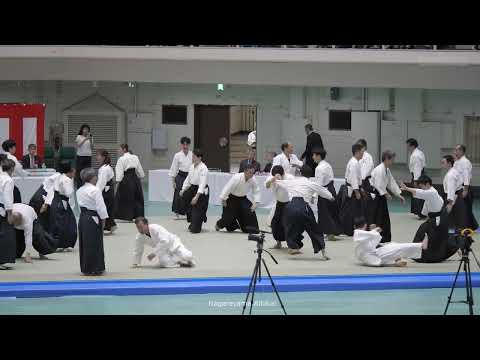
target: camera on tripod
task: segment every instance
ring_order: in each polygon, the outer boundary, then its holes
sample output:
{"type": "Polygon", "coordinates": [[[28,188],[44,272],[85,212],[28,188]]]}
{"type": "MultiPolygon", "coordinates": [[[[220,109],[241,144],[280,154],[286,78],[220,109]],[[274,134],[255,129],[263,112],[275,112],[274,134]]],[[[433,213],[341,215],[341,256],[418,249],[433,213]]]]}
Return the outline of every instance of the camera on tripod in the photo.
{"type": "Polygon", "coordinates": [[[260,234],[249,234],[248,236],[248,240],[251,241],[256,241],[258,243],[263,244],[265,240],[265,232],[261,232],[260,234]]]}
{"type": "Polygon", "coordinates": [[[464,251],[466,250],[470,250],[472,245],[474,241],[472,237],[474,233],[474,231],[470,229],[464,229],[458,233],[456,233],[452,236],[451,236],[449,240],[453,246],[454,246],[459,249],[464,251]]]}

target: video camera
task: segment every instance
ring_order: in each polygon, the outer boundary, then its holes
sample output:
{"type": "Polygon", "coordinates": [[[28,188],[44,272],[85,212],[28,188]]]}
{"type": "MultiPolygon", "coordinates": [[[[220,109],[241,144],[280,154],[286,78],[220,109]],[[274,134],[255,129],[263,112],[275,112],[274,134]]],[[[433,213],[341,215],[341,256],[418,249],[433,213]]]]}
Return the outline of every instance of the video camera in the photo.
{"type": "Polygon", "coordinates": [[[265,234],[272,234],[269,232],[260,230],[256,228],[252,228],[251,227],[247,228],[247,230],[249,232],[248,239],[250,241],[254,241],[260,244],[263,244],[265,240],[265,234]]]}
{"type": "Polygon", "coordinates": [[[474,233],[475,232],[471,229],[464,229],[458,233],[456,233],[450,237],[449,241],[451,245],[456,247],[461,250],[465,251],[465,250],[469,251],[474,241],[472,237],[474,233]]]}

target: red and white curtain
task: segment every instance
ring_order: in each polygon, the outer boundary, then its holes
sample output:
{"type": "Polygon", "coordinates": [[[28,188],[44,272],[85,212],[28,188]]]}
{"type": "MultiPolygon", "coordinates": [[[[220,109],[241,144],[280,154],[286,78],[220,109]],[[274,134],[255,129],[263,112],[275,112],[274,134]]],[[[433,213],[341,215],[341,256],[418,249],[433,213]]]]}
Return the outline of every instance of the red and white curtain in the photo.
{"type": "Polygon", "coordinates": [[[16,157],[20,159],[28,152],[28,145],[33,144],[37,145],[37,152],[42,158],[44,155],[44,130],[45,104],[0,104],[0,144],[7,139],[12,139],[16,141],[17,146],[16,157]]]}

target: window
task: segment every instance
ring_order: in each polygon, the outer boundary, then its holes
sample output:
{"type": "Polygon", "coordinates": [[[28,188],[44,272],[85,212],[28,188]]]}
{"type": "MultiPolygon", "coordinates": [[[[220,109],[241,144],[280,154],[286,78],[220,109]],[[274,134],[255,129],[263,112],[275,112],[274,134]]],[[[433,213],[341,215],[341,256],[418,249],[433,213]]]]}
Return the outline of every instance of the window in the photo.
{"type": "Polygon", "coordinates": [[[334,130],[351,131],[351,111],[333,110],[329,111],[329,130],[334,130]]]}
{"type": "Polygon", "coordinates": [[[187,125],[187,106],[183,105],[162,105],[162,124],[185,125],[187,125]]]}
{"type": "Polygon", "coordinates": [[[465,144],[467,148],[467,156],[473,164],[480,164],[480,145],[478,140],[480,137],[480,116],[466,116],[465,119],[465,144]]]}

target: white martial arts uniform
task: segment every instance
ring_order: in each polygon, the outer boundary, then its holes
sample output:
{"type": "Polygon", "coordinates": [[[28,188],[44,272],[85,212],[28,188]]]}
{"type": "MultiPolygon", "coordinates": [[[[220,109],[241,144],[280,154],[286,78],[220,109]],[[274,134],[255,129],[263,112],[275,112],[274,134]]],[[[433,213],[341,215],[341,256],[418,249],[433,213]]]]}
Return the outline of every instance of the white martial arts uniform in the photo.
{"type": "Polygon", "coordinates": [[[192,164],[192,151],[188,151],[187,155],[182,151],[178,151],[174,156],[172,162],[171,167],[168,174],[170,177],[175,178],[177,175],[179,170],[188,173],[192,164]]]}
{"type": "Polygon", "coordinates": [[[456,160],[454,164],[454,168],[459,172],[461,177],[463,181],[463,185],[470,186],[471,181],[472,177],[472,165],[470,161],[466,156],[462,156],[460,159],[456,160]]]}
{"type": "Polygon", "coordinates": [[[347,164],[345,176],[346,181],[351,185],[348,188],[348,197],[352,197],[353,190],[359,190],[362,183],[362,179],[361,166],[359,161],[354,157],[352,157],[347,164]]]}
{"type": "Polygon", "coordinates": [[[14,203],[13,206],[12,212],[21,214],[22,219],[22,223],[18,226],[14,226],[16,229],[24,231],[25,245],[26,247],[24,251],[32,253],[33,249],[33,222],[37,219],[37,215],[34,209],[30,206],[25,204],[19,203],[14,203]]]}
{"type": "Polygon", "coordinates": [[[287,190],[290,199],[297,197],[303,198],[306,203],[311,204],[312,199],[316,197],[317,195],[328,200],[332,200],[334,199],[331,193],[325,188],[315,181],[312,181],[304,177],[299,177],[289,180],[277,180],[276,183],[281,187],[287,190]]]}
{"type": "Polygon", "coordinates": [[[13,205],[14,201],[13,197],[14,185],[14,181],[7,172],[2,172],[0,175],[0,203],[3,204],[3,208],[0,206],[0,215],[4,218],[6,215],[6,211],[13,209],[13,205]]]}
{"type": "Polygon", "coordinates": [[[260,203],[261,200],[260,195],[260,189],[257,182],[255,175],[246,182],[244,173],[237,173],[232,176],[228,182],[224,187],[220,195],[220,199],[226,201],[230,194],[239,197],[245,197],[250,192],[253,194],[253,203],[260,203]]]}
{"type": "Polygon", "coordinates": [[[108,214],[101,191],[94,185],[90,183],[86,183],[76,191],[78,204],[80,208],[85,208],[89,210],[96,211],[101,220],[104,220],[108,218],[108,214]]]}
{"type": "Polygon", "coordinates": [[[365,151],[361,160],[359,161],[361,169],[361,174],[362,180],[364,180],[368,177],[371,176],[371,172],[372,172],[375,166],[374,163],[372,156],[366,151],[365,151]]]}
{"type": "Polygon", "coordinates": [[[98,179],[96,185],[96,187],[101,191],[99,192],[104,192],[102,191],[108,192],[111,186],[107,186],[107,183],[114,178],[114,172],[111,166],[107,164],[102,165],[98,170],[98,179]]]}
{"type": "MultiPolygon", "coordinates": [[[[288,191],[284,188],[280,187],[274,182],[275,183],[271,183],[270,188],[272,191],[277,202],[279,202],[286,203],[290,201],[288,191]]],[[[269,214],[267,218],[267,225],[270,226],[276,210],[276,205],[274,205],[271,209],[269,214]]],[[[283,180],[291,180],[296,178],[293,175],[285,173],[283,177],[283,180]]],[[[268,181],[269,182],[273,177],[271,174],[266,180],[264,184],[265,188],[268,181]]]]}
{"type": "Polygon", "coordinates": [[[447,201],[452,201],[454,204],[457,198],[456,192],[462,189],[464,180],[460,173],[452,166],[446,174],[443,181],[443,187],[444,191],[447,196],[447,201]]]}
{"type": "Polygon", "coordinates": [[[136,175],[140,178],[144,178],[145,174],[142,167],[140,162],[137,156],[127,152],[120,157],[117,161],[116,168],[115,167],[116,180],[119,184],[123,180],[124,176],[124,172],[129,169],[135,169],[136,175]]]}
{"type": "Polygon", "coordinates": [[[189,262],[193,261],[193,253],[183,245],[178,236],[169,232],[163,227],[157,224],[148,224],[150,236],[138,233],[136,237],[133,258],[133,264],[140,265],[141,263],[145,245],[147,245],[153,248],[153,252],[159,260],[159,267],[171,267],[178,266],[178,262],[189,262]]]}
{"type": "Polygon", "coordinates": [[[295,154],[291,154],[289,159],[286,154],[282,152],[282,153],[274,157],[272,164],[272,170],[274,168],[273,167],[279,165],[283,167],[285,173],[291,174],[291,175],[295,176],[296,171],[296,167],[292,166],[293,165],[303,166],[303,162],[299,160],[297,156],[295,154]]]}
{"type": "Polygon", "coordinates": [[[29,173],[23,169],[23,168],[22,164],[18,161],[16,157],[7,152],[6,154],[8,159],[9,159],[15,162],[15,166],[13,176],[16,177],[24,177],[29,176],[29,173]]]}
{"type": "Polygon", "coordinates": [[[253,132],[250,132],[248,136],[247,141],[248,146],[252,146],[256,144],[256,131],[251,131],[253,132]]]}
{"type": "Polygon", "coordinates": [[[188,173],[187,177],[184,182],[182,187],[182,191],[186,191],[188,189],[193,185],[198,186],[197,194],[203,194],[208,195],[208,190],[206,187],[208,183],[208,169],[206,165],[201,161],[197,166],[191,163],[188,173]]]}
{"type": "MultiPolygon", "coordinates": [[[[54,181],[53,188],[48,192],[45,201],[45,203],[50,206],[52,202],[54,196],[54,192],[57,191],[61,195],[68,197],[70,206],[72,209],[75,205],[74,190],[74,184],[73,180],[64,174],[60,174],[60,176],[55,176],[54,181]]],[[[67,204],[62,200],[65,209],[67,208],[67,204]]]]}
{"type": "Polygon", "coordinates": [[[322,186],[327,186],[330,182],[334,180],[334,173],[332,167],[327,161],[323,160],[318,163],[318,164],[315,170],[315,180],[322,186]]]}
{"type": "MultiPolygon", "coordinates": [[[[416,192],[414,197],[418,199],[424,200],[424,206],[423,204],[422,214],[427,217],[429,213],[436,213],[441,212],[444,204],[444,201],[433,186],[429,188],[431,189],[425,190],[419,189],[415,189],[416,192]]],[[[440,217],[436,217],[436,223],[438,227],[440,221],[440,217]]]]}
{"type": "Polygon", "coordinates": [[[360,230],[355,230],[353,235],[354,247],[354,256],[356,260],[364,265],[375,267],[389,265],[394,265],[396,260],[404,258],[420,258],[422,254],[422,243],[388,243],[379,248],[376,248],[382,239],[381,234],[374,230],[370,231],[360,230]]]}
{"type": "Polygon", "coordinates": [[[378,192],[381,197],[387,193],[387,189],[397,196],[401,196],[401,191],[397,183],[393,177],[391,173],[390,169],[385,167],[384,163],[380,163],[371,173],[370,183],[378,192]]]}
{"type": "Polygon", "coordinates": [[[410,156],[409,163],[409,169],[410,173],[413,173],[413,177],[416,182],[422,174],[422,170],[426,167],[426,159],[424,154],[420,149],[416,148],[411,154],[410,156]]]}

